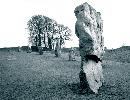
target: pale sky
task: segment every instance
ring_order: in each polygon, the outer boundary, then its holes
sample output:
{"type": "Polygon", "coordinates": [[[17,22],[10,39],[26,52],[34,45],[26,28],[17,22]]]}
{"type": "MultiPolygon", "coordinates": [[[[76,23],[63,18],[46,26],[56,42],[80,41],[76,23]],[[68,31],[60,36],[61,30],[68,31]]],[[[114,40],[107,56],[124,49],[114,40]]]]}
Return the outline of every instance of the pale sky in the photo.
{"type": "Polygon", "coordinates": [[[0,47],[14,47],[19,46],[28,45],[28,33],[26,27],[27,29],[27,21],[32,17],[30,16],[36,15],[38,14],[47,16],[55,20],[60,24],[62,24],[69,27],[72,31],[72,41],[68,41],[66,44],[66,47],[77,46],[78,46],[78,39],[75,35],[74,29],[76,20],[74,13],[74,11],[75,7],[85,2],[87,2],[92,6],[99,12],[101,12],[103,21],[103,34],[106,48],[115,48],[119,47],[123,45],[123,43],[130,46],[130,24],[129,26],[130,20],[130,10],[129,12],[130,6],[130,0],[1,0],[0,3],[0,47]]]}

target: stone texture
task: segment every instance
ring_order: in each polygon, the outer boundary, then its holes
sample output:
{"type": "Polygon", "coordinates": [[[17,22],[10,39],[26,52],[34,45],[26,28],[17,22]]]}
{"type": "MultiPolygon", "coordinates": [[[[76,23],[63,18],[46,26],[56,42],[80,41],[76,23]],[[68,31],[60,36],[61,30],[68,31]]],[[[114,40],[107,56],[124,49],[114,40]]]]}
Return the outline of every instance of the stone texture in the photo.
{"type": "Polygon", "coordinates": [[[89,84],[89,88],[95,93],[98,93],[98,88],[102,86],[103,79],[104,81],[103,76],[102,69],[101,60],[104,49],[103,50],[104,44],[104,39],[102,35],[103,29],[103,21],[101,18],[101,13],[96,11],[94,8],[87,3],[83,3],[85,4],[79,5],[79,6],[75,8],[75,15],[77,19],[75,26],[75,33],[79,39],[79,47],[81,58],[81,70],[79,75],[81,82],[80,80],[81,87],[88,86],[87,84],[89,84]],[[86,76],[81,76],[82,74],[80,73],[85,73],[86,76]]]}
{"type": "Polygon", "coordinates": [[[100,12],[96,12],[96,10],[87,3],[85,3],[81,5],[77,7],[76,6],[75,13],[77,20],[75,26],[75,32],[79,39],[79,44],[80,52],[81,56],[84,56],[84,52],[87,55],[95,55],[99,57],[100,58],[102,54],[103,50],[104,43],[104,39],[102,35],[103,29],[103,22],[101,18],[101,14],[100,12]]]}

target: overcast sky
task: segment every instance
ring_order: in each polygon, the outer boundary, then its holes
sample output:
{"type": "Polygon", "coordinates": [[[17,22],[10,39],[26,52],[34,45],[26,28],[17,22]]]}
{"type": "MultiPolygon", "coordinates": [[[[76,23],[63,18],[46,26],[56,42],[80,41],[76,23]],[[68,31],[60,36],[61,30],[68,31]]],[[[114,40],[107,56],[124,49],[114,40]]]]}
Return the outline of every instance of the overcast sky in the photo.
{"type": "Polygon", "coordinates": [[[104,21],[103,31],[103,35],[105,40],[105,46],[108,48],[116,48],[122,46],[123,44],[128,45],[130,45],[130,24],[129,26],[130,20],[130,5],[129,7],[130,1],[128,0],[1,0],[0,3],[0,47],[12,47],[17,46],[28,45],[28,38],[27,30],[25,29],[27,26],[27,21],[32,17],[30,16],[36,15],[38,14],[47,16],[55,20],[60,24],[64,24],[64,25],[69,27],[72,31],[73,39],[72,41],[66,43],[66,47],[77,46],[78,46],[78,40],[74,32],[74,28],[76,20],[74,13],[74,11],[75,7],[85,2],[87,2],[92,6],[99,12],[101,12],[103,21],[104,21]]]}

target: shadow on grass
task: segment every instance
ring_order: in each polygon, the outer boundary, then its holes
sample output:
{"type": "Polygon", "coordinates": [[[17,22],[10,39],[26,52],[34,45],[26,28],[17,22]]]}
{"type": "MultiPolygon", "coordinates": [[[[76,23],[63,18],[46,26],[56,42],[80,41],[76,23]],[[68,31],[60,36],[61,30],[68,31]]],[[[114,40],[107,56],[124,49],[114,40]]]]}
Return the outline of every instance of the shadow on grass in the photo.
{"type": "Polygon", "coordinates": [[[71,83],[73,84],[68,84],[69,89],[75,94],[80,94],[81,90],[80,85],[80,83],[71,83]]]}
{"type": "Polygon", "coordinates": [[[88,86],[88,84],[85,85],[87,86],[82,87],[81,88],[80,83],[71,83],[73,84],[68,84],[69,89],[75,94],[82,95],[86,94],[89,95],[94,94],[94,92],[92,92],[88,86]]]}

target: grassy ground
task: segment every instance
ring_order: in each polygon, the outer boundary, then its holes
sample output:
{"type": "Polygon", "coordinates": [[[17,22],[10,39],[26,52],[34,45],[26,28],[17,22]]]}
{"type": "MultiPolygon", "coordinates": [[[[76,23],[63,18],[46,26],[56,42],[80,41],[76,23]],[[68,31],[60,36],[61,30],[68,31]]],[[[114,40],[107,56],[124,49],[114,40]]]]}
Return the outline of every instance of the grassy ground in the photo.
{"type": "Polygon", "coordinates": [[[31,53],[21,52],[9,51],[3,52],[5,51],[0,51],[0,100],[130,100],[130,63],[125,63],[113,61],[112,59],[107,60],[107,56],[103,62],[103,66],[105,81],[104,86],[99,90],[99,94],[98,95],[92,94],[80,94],[79,91],[80,90],[79,85],[79,76],[78,76],[80,69],[79,70],[80,64],[80,58],[76,56],[76,61],[68,61],[68,54],[63,52],[62,57],[58,58],[55,57],[54,54],[49,53],[45,53],[42,55],[37,54],[39,53],[31,53]]]}

